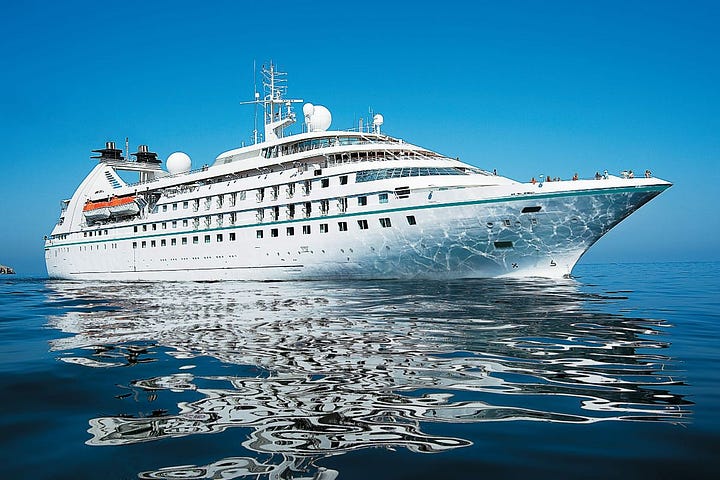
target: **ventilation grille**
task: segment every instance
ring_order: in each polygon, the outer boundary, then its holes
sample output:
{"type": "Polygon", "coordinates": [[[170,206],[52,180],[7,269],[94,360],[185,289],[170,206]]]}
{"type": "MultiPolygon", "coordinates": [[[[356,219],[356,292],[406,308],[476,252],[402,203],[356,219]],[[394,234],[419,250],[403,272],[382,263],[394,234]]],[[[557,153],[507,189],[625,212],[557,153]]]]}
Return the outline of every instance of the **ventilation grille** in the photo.
{"type": "Polygon", "coordinates": [[[105,175],[108,181],[114,189],[115,188],[121,188],[122,186],[116,178],[109,171],[105,171],[105,175]]]}

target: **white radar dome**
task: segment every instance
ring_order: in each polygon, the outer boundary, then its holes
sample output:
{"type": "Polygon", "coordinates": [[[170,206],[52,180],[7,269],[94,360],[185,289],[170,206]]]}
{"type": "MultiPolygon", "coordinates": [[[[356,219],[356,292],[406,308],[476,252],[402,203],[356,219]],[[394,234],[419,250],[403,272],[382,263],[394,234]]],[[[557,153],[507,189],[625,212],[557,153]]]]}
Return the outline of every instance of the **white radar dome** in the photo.
{"type": "Polygon", "coordinates": [[[375,114],[373,118],[373,125],[379,126],[383,125],[384,121],[384,119],[383,115],[379,114],[375,114]]]}
{"type": "Polygon", "coordinates": [[[314,109],[314,105],[310,103],[307,103],[303,105],[303,113],[305,117],[309,117],[313,115],[314,109]]]}
{"type": "Polygon", "coordinates": [[[332,121],[332,116],[330,112],[325,106],[306,104],[303,108],[303,112],[305,113],[306,123],[309,131],[313,132],[324,131],[328,129],[332,121]],[[308,105],[311,105],[312,109],[308,109],[308,111],[304,108],[308,105]]]}
{"type": "Polygon", "coordinates": [[[191,160],[189,156],[183,152],[174,152],[167,158],[166,162],[166,166],[167,170],[170,174],[174,174],[185,173],[189,172],[191,168],[191,160]]]}

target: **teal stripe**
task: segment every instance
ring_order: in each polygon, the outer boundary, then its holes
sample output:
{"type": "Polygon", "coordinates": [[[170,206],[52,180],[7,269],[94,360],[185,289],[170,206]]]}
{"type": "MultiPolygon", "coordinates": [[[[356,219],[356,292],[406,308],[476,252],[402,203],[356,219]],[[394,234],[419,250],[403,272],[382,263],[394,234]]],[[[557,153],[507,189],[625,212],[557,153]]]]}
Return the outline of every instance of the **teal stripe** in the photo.
{"type": "MultiPolygon", "coordinates": [[[[180,236],[241,229],[263,227],[271,227],[277,225],[314,222],[351,217],[432,209],[474,205],[535,200],[543,200],[551,198],[574,197],[600,194],[605,195],[621,193],[654,192],[662,192],[671,185],[655,185],[643,187],[620,187],[609,189],[597,189],[577,191],[561,192],[546,194],[518,195],[511,197],[505,197],[438,204],[430,204],[370,211],[347,213],[329,216],[276,221],[265,223],[259,223],[237,226],[232,226],[190,231],[161,233],[104,240],[98,240],[67,243],[45,247],[45,250],[70,246],[118,242],[126,240],[139,240],[172,236],[180,236]]],[[[235,211],[235,213],[252,211],[256,209],[235,211]]],[[[225,215],[234,212],[222,212],[225,215]]],[[[163,223],[163,221],[156,221],[155,223],[163,223]]]]}

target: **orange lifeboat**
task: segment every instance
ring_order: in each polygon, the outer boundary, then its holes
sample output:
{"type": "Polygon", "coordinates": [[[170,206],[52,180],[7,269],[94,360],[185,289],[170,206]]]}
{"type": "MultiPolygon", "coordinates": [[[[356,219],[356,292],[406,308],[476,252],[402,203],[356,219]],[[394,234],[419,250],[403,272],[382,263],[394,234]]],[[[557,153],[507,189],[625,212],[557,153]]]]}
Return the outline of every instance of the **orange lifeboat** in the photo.
{"type": "Polygon", "coordinates": [[[92,201],[88,200],[85,204],[83,208],[83,212],[86,219],[90,221],[102,220],[110,217],[110,206],[108,201],[92,201]]]}
{"type": "Polygon", "coordinates": [[[140,202],[137,197],[132,195],[128,196],[118,197],[114,196],[106,200],[102,200],[94,201],[88,200],[83,207],[83,211],[85,218],[89,221],[94,221],[105,220],[111,217],[122,217],[136,215],[141,211],[140,202]]]}
{"type": "Polygon", "coordinates": [[[140,212],[140,208],[136,200],[137,200],[135,196],[126,196],[124,197],[112,197],[108,203],[110,214],[117,217],[124,216],[129,216],[138,214],[140,212]]]}

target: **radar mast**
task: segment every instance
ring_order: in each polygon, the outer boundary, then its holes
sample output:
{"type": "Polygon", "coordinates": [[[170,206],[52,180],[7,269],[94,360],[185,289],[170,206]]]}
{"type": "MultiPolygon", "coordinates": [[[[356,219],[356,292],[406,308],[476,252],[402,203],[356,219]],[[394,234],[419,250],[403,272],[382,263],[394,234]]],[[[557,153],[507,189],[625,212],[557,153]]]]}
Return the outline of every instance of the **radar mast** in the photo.
{"type": "MultiPolygon", "coordinates": [[[[304,100],[298,99],[288,99],[284,98],[287,93],[287,73],[276,70],[276,67],[271,61],[268,68],[264,64],[262,68],[263,84],[263,90],[264,96],[260,100],[260,94],[256,91],[254,95],[254,100],[250,101],[241,102],[241,104],[249,104],[262,105],[264,112],[264,141],[275,140],[284,137],[284,129],[295,122],[296,117],[291,108],[292,103],[300,103],[304,100]]],[[[257,127],[254,133],[254,142],[258,143],[257,132],[257,127]]]]}

